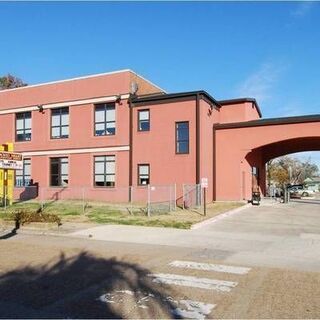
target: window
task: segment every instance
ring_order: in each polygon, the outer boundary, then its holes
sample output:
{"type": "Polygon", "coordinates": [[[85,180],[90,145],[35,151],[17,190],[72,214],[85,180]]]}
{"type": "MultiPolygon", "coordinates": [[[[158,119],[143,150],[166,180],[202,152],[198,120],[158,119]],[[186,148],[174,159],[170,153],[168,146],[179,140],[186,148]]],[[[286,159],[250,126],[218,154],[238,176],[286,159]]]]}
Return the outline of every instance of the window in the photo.
{"type": "Polygon", "coordinates": [[[138,131],[149,131],[150,129],[150,111],[148,110],[139,110],[138,113],[138,131]]]}
{"type": "Polygon", "coordinates": [[[115,158],[114,154],[109,156],[98,156],[94,157],[94,182],[95,186],[108,187],[114,187],[115,185],[115,158]]]}
{"type": "Polygon", "coordinates": [[[138,185],[148,185],[150,182],[150,168],[149,164],[139,164],[138,167],[138,185]]]}
{"type": "Polygon", "coordinates": [[[64,187],[68,186],[68,158],[51,158],[50,161],[50,176],[51,174],[50,181],[50,185],[53,186],[60,186],[64,187]]]}
{"type": "Polygon", "coordinates": [[[95,136],[115,135],[115,103],[107,103],[105,104],[100,104],[95,106],[95,136]]]}
{"type": "Polygon", "coordinates": [[[16,141],[30,141],[31,139],[31,112],[25,112],[23,113],[17,113],[16,116],[16,141]]]}
{"type": "Polygon", "coordinates": [[[189,153],[189,122],[176,122],[176,153],[181,154],[185,154],[189,153]]]}
{"type": "Polygon", "coordinates": [[[69,108],[67,107],[63,107],[65,108],[52,109],[51,114],[51,138],[53,139],[68,138],[69,136],[69,108]]]}
{"type": "Polygon", "coordinates": [[[31,183],[31,159],[23,159],[23,169],[21,170],[16,170],[15,175],[15,186],[18,187],[25,187],[30,185],[31,183]]]}

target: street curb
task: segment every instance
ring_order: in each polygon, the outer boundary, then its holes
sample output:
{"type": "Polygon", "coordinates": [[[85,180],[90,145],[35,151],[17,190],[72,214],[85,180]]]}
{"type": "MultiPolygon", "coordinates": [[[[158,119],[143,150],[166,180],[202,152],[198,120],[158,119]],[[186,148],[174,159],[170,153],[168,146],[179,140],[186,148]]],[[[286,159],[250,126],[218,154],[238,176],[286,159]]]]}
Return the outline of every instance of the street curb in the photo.
{"type": "Polygon", "coordinates": [[[201,228],[212,224],[220,220],[224,219],[228,217],[236,214],[252,206],[251,202],[242,206],[228,211],[211,218],[192,225],[190,229],[192,230],[201,228]]]}

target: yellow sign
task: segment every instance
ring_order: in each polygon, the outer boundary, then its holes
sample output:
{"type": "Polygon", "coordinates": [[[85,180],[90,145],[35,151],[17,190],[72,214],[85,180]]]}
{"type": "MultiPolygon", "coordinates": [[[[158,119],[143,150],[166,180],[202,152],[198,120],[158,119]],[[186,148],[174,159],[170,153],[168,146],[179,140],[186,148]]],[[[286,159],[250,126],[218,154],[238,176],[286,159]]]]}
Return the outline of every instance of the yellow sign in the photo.
{"type": "MultiPolygon", "coordinates": [[[[5,168],[5,169],[0,168],[0,201],[0,205],[11,205],[13,202],[13,198],[14,178],[14,170],[5,168]]],[[[7,144],[0,145],[0,154],[4,157],[11,157],[10,154],[13,155],[12,150],[13,152],[13,143],[5,143],[7,144]]],[[[15,161],[17,160],[11,159],[2,159],[5,161],[15,161]]],[[[13,158],[18,159],[14,155],[13,158]]]]}

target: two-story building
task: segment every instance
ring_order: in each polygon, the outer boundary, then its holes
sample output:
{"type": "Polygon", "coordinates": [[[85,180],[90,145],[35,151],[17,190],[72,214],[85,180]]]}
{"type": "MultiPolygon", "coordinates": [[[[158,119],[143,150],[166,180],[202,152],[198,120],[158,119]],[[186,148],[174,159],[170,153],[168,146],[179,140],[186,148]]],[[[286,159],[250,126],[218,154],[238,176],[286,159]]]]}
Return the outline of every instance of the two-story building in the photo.
{"type": "Polygon", "coordinates": [[[215,172],[216,149],[213,126],[217,124],[255,120],[262,116],[255,99],[244,99],[217,101],[205,91],[167,93],[156,85],[130,70],[123,70],[108,73],[35,85],[0,91],[0,143],[14,142],[15,151],[23,153],[24,159],[24,169],[16,172],[16,179],[17,192],[24,187],[34,183],[54,191],[56,187],[73,188],[87,186],[92,194],[110,193],[110,199],[117,201],[126,201],[129,194],[119,191],[128,186],[136,186],[177,184],[177,197],[181,196],[182,184],[198,184],[204,176],[208,181],[208,202],[217,199],[215,172]]]}

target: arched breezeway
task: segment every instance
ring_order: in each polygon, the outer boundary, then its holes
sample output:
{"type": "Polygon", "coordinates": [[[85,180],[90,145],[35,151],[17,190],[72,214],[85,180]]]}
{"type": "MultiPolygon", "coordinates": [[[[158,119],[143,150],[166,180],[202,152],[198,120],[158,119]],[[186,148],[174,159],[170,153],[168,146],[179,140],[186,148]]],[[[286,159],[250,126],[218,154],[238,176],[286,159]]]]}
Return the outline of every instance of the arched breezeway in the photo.
{"type": "Polygon", "coordinates": [[[296,117],[273,119],[258,120],[241,123],[234,123],[219,125],[214,128],[214,142],[216,147],[214,159],[214,191],[213,198],[216,200],[250,200],[252,196],[252,189],[255,182],[252,175],[253,168],[257,168],[259,175],[258,185],[261,192],[265,195],[265,163],[271,159],[287,154],[306,151],[320,151],[320,115],[314,115],[312,116],[296,117]]]}

